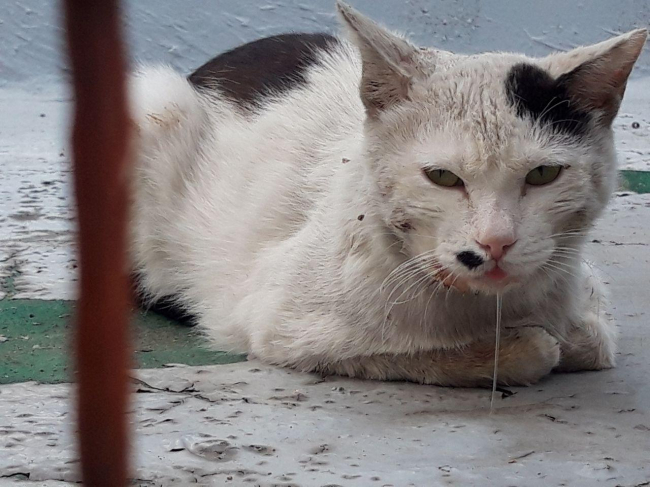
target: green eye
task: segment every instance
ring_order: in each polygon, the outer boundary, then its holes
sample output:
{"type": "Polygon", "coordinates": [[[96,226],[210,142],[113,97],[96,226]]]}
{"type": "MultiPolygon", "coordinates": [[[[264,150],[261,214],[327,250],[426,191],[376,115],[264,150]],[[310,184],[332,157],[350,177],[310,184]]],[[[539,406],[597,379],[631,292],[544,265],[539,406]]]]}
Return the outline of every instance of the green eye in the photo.
{"type": "Polygon", "coordinates": [[[455,187],[464,186],[463,182],[460,178],[450,171],[446,170],[438,169],[430,169],[425,171],[427,176],[434,184],[445,187],[455,187]]]}
{"type": "Polygon", "coordinates": [[[553,166],[543,165],[534,169],[527,174],[526,179],[526,183],[533,186],[540,186],[548,184],[554,181],[559,175],[562,169],[562,166],[553,166]]]}

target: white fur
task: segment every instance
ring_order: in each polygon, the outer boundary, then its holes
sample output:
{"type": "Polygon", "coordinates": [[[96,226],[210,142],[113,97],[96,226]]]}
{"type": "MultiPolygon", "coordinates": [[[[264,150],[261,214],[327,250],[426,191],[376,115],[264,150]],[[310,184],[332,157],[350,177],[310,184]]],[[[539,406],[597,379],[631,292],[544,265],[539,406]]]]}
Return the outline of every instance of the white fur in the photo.
{"type": "MultiPolygon", "coordinates": [[[[139,131],[137,164],[133,180],[132,259],[151,298],[172,294],[199,317],[199,326],[218,347],[245,352],[273,364],[376,378],[394,378],[453,385],[483,385],[486,367],[478,371],[477,361],[491,362],[484,349],[495,329],[495,287],[458,263],[454,255],[489,233],[516,233],[518,242],[503,260],[503,268],[518,280],[504,291],[504,327],[535,327],[549,331],[505,333],[504,382],[530,384],[559,364],[555,335],[563,344],[570,370],[613,366],[614,337],[604,313],[594,313],[594,299],[601,302],[598,284],[586,299],[581,252],[584,235],[607,202],[615,181],[615,160],[611,131],[604,128],[590,145],[560,144],[515,115],[502,90],[508,68],[519,61],[555,65],[552,58],[540,61],[506,53],[466,57],[431,50],[407,52],[410,45],[365,19],[349,27],[368,29],[323,56],[320,64],[307,72],[308,86],[270,100],[255,114],[241,112],[217,92],[199,92],[170,68],[146,68],[132,79],[132,112],[139,131]],[[375,110],[360,89],[363,64],[383,61],[408,82],[386,110],[375,110]],[[558,181],[546,187],[523,189],[525,173],[549,160],[572,165],[558,181]],[[422,175],[422,168],[431,165],[452,170],[465,180],[467,193],[435,186],[422,175]],[[442,288],[427,269],[435,261],[477,293],[442,288]],[[369,61],[358,53],[371,51],[376,33],[381,32],[381,47],[369,61]],[[451,370],[441,371],[444,353],[453,358],[451,370]],[[405,221],[414,228],[405,232],[395,227],[405,221]],[[432,260],[415,257],[429,251],[432,260]],[[390,53],[391,38],[399,48],[390,53]]],[[[344,19],[361,19],[358,13],[340,4],[344,19]]]]}

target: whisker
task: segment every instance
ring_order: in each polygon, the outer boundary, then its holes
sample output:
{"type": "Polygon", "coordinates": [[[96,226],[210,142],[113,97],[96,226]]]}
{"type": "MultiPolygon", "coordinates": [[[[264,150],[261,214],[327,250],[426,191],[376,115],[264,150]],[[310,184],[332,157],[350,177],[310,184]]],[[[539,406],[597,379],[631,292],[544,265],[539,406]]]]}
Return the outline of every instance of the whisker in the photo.
{"type": "Polygon", "coordinates": [[[542,112],[537,118],[541,120],[544,116],[554,109],[561,105],[565,103],[568,103],[568,100],[564,100],[564,99],[558,101],[555,105],[551,106],[551,105],[557,98],[558,97],[553,97],[548,103],[544,110],[542,112]]]}
{"type": "Polygon", "coordinates": [[[409,273],[418,268],[417,262],[405,262],[392,271],[383,281],[379,288],[381,292],[386,289],[390,285],[394,282],[399,280],[405,275],[409,273]]]}
{"type": "MultiPolygon", "coordinates": [[[[448,304],[448,298],[451,290],[456,282],[460,276],[461,275],[457,275],[454,279],[448,287],[447,285],[447,291],[445,297],[445,306],[449,305],[448,304]]],[[[454,273],[455,272],[451,271],[448,277],[453,277],[454,273]]]]}
{"type": "Polygon", "coordinates": [[[554,249],[550,260],[555,256],[560,256],[564,258],[570,258],[575,260],[576,257],[580,257],[584,254],[583,253],[582,251],[577,251],[573,249],[565,249],[559,248],[561,249],[554,249]]]}
{"type": "Polygon", "coordinates": [[[556,246],[555,249],[558,250],[565,250],[569,251],[578,252],[578,253],[582,252],[582,249],[577,248],[573,247],[561,246],[556,246]]]}
{"type": "Polygon", "coordinates": [[[556,279],[557,278],[561,279],[565,283],[570,285],[572,284],[568,279],[566,275],[558,273],[564,270],[558,268],[553,265],[547,262],[539,268],[545,271],[548,276],[552,279],[556,279]],[[556,270],[558,272],[552,272],[556,270]]]}
{"type": "Polygon", "coordinates": [[[426,274],[426,271],[420,266],[415,266],[404,270],[398,274],[394,276],[390,283],[382,289],[382,292],[386,291],[390,286],[391,290],[389,297],[399,288],[406,284],[410,280],[423,273],[426,274]]]}
{"type": "Polygon", "coordinates": [[[409,292],[413,287],[417,287],[424,281],[428,280],[430,275],[424,275],[418,279],[412,284],[403,291],[392,304],[395,305],[400,304],[404,304],[414,299],[415,299],[416,295],[404,301],[400,301],[400,298],[409,292]]]}
{"type": "Polygon", "coordinates": [[[562,232],[553,234],[548,236],[547,238],[559,237],[568,236],[586,236],[587,234],[586,232],[582,231],[565,231],[567,232],[562,232]]]}
{"type": "Polygon", "coordinates": [[[395,268],[386,278],[380,287],[381,288],[385,287],[391,279],[391,277],[397,273],[401,272],[402,269],[413,265],[416,265],[423,260],[426,260],[429,256],[435,252],[435,250],[429,250],[407,260],[395,268]]]}
{"type": "Polygon", "coordinates": [[[399,300],[410,288],[410,287],[405,290],[394,300],[392,300],[393,295],[405,284],[415,276],[409,276],[409,277],[402,279],[399,284],[395,286],[387,298],[384,307],[387,316],[395,305],[398,304],[399,300]]]}
{"type": "Polygon", "coordinates": [[[435,287],[431,293],[426,303],[423,316],[421,320],[421,327],[423,330],[427,323],[428,309],[430,303],[432,299],[437,293],[440,288],[443,284],[442,281],[438,281],[440,282],[437,282],[435,287]]]}
{"type": "Polygon", "coordinates": [[[573,258],[571,262],[566,262],[556,259],[552,258],[547,261],[552,263],[563,267],[568,269],[575,270],[575,266],[573,264],[574,261],[573,258]]]}
{"type": "MultiPolygon", "coordinates": [[[[572,277],[577,278],[579,277],[573,273],[569,272],[568,270],[561,267],[557,266],[555,262],[554,263],[546,262],[545,265],[560,272],[562,272],[572,277]]],[[[566,280],[567,284],[570,281],[566,280]]],[[[558,277],[562,277],[559,274],[558,277]]]]}
{"type": "Polygon", "coordinates": [[[429,274],[425,273],[426,274],[412,284],[393,302],[390,301],[391,293],[385,305],[385,315],[381,327],[381,332],[382,342],[385,342],[385,332],[389,317],[395,305],[400,304],[406,304],[415,299],[428,287],[428,280],[432,278],[429,274]],[[416,287],[412,297],[401,302],[398,300],[414,286],[416,287]],[[420,290],[416,290],[423,284],[425,285],[420,290]]]}
{"type": "Polygon", "coordinates": [[[544,266],[542,266],[538,269],[544,272],[549,278],[549,279],[553,279],[553,276],[546,270],[544,266]]]}

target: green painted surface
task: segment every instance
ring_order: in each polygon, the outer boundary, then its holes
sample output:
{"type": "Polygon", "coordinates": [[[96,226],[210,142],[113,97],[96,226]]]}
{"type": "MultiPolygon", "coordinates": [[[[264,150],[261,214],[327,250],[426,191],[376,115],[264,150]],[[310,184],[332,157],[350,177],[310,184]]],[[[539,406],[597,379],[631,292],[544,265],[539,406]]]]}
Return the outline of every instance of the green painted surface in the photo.
{"type": "Polygon", "coordinates": [[[624,170],[620,171],[621,177],[621,186],[623,190],[639,193],[650,193],[650,172],[646,171],[640,171],[624,170]]]}
{"type": "MultiPolygon", "coordinates": [[[[74,303],[62,301],[24,300],[5,299],[0,301],[0,384],[29,381],[33,380],[46,383],[67,382],[71,381],[70,354],[70,325],[74,310],[74,303]]],[[[137,312],[134,321],[135,363],[142,368],[155,368],[170,363],[180,363],[190,365],[202,365],[231,363],[245,360],[243,356],[208,350],[203,346],[207,343],[191,328],[179,325],[155,314],[137,312]]]]}

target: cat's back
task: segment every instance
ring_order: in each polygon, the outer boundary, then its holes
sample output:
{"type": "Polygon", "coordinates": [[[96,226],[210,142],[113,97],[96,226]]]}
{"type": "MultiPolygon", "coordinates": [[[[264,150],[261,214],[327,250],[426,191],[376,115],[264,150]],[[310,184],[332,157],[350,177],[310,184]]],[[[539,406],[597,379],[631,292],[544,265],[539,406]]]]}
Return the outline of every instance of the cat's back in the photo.
{"type": "Polygon", "coordinates": [[[347,42],[326,34],[285,34],[254,41],[218,55],[186,78],[166,68],[148,69],[136,76],[132,85],[132,106],[142,142],[138,159],[134,221],[136,267],[159,270],[165,288],[186,288],[188,284],[174,284],[175,275],[194,275],[184,267],[201,268],[216,253],[231,256],[212,275],[235,275],[243,264],[247,268],[261,248],[290,238],[309,223],[313,210],[323,206],[332,179],[343,164],[342,160],[355,152],[361,140],[365,112],[359,96],[361,66],[358,51],[347,42]]]}
{"type": "Polygon", "coordinates": [[[341,165],[342,159],[355,151],[361,137],[365,112],[359,96],[361,68],[358,52],[348,42],[327,34],[304,34],[292,33],[263,38],[240,46],[219,55],[200,67],[187,79],[199,95],[216,103],[206,105],[212,119],[210,143],[201,150],[209,159],[203,166],[210,175],[210,194],[219,194],[221,207],[237,206],[241,221],[248,221],[246,233],[252,229],[270,240],[295,231],[306,221],[309,212],[318,202],[327,188],[329,180],[341,165]]]}
{"type": "Polygon", "coordinates": [[[289,33],[259,39],[242,45],[218,55],[200,67],[189,76],[189,81],[198,89],[205,92],[216,92],[239,108],[251,111],[260,110],[266,101],[278,101],[293,90],[308,89],[308,73],[323,64],[325,58],[341,51],[341,41],[332,35],[321,33],[289,33]]]}
{"type": "Polygon", "coordinates": [[[212,101],[207,107],[212,119],[212,133],[219,144],[218,151],[222,159],[238,162],[229,166],[243,175],[247,166],[256,169],[263,164],[265,171],[280,172],[288,166],[302,173],[312,166],[321,168],[328,163],[328,157],[339,152],[361,132],[364,118],[364,110],[359,97],[359,87],[361,68],[358,52],[346,41],[325,33],[290,33],[255,40],[218,55],[200,67],[188,77],[188,82],[201,97],[212,101]]]}

